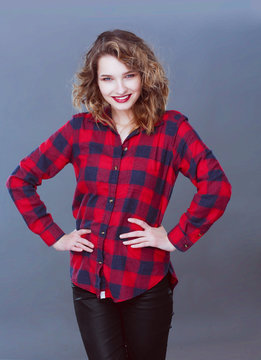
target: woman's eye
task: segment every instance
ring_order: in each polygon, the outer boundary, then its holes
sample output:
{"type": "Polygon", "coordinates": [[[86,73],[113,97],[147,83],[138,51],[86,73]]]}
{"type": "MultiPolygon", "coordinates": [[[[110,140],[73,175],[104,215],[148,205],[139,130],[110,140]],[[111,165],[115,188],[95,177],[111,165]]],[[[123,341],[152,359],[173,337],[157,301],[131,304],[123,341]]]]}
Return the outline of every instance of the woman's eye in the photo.
{"type": "Polygon", "coordinates": [[[133,73],[131,74],[127,74],[126,76],[127,78],[131,78],[135,76],[135,74],[133,73]]]}
{"type": "Polygon", "coordinates": [[[108,81],[112,79],[109,77],[105,77],[101,79],[103,80],[101,81],[108,81]]]}

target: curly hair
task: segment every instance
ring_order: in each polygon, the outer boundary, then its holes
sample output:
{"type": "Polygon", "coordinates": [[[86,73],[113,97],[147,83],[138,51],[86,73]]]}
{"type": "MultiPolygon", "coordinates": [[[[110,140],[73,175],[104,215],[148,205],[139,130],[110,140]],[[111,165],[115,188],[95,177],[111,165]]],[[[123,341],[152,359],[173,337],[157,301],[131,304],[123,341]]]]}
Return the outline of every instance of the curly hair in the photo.
{"type": "Polygon", "coordinates": [[[80,71],[76,73],[76,83],[73,84],[73,105],[80,110],[83,103],[87,110],[92,114],[95,119],[112,126],[115,130],[115,125],[108,109],[108,104],[102,96],[98,86],[97,74],[98,60],[104,55],[112,55],[122,62],[129,68],[140,73],[142,88],[140,96],[132,108],[136,126],[145,130],[147,134],[151,134],[154,130],[154,126],[166,109],[166,105],[169,92],[168,83],[164,70],[151,49],[144,41],[133,33],[128,31],[116,29],[112,31],[107,31],[100,34],[90,49],[84,57],[84,63],[80,71]]]}

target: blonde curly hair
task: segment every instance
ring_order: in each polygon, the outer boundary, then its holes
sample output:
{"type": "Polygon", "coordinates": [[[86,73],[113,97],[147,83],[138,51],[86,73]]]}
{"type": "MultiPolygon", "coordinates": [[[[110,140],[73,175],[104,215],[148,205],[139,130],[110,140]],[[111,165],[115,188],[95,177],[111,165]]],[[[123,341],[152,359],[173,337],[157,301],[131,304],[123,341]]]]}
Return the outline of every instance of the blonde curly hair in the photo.
{"type": "Polygon", "coordinates": [[[133,33],[128,31],[116,29],[112,31],[107,31],[100,34],[88,52],[84,55],[84,63],[80,71],[76,73],[76,83],[73,84],[73,105],[80,110],[83,103],[87,110],[98,120],[111,126],[115,129],[115,125],[108,110],[108,104],[104,99],[99,90],[97,76],[97,68],[99,58],[104,55],[112,55],[122,62],[129,68],[140,73],[142,85],[141,95],[133,106],[133,112],[136,126],[146,130],[146,134],[151,134],[154,130],[154,126],[166,109],[166,105],[169,92],[168,83],[164,70],[151,49],[144,41],[133,33]]]}

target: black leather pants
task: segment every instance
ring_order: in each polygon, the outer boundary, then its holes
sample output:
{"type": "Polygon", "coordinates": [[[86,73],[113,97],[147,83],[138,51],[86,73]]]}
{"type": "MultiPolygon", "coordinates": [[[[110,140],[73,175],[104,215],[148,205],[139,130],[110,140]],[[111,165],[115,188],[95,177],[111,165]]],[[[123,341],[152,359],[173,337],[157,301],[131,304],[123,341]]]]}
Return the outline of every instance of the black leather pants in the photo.
{"type": "Polygon", "coordinates": [[[167,275],[164,279],[151,289],[140,295],[132,299],[118,303],[114,303],[111,299],[100,300],[93,294],[78,287],[73,284],[73,295],[75,311],[81,335],[89,360],[164,360],[166,355],[167,343],[169,330],[171,326],[171,321],[173,313],[173,295],[167,275]]]}

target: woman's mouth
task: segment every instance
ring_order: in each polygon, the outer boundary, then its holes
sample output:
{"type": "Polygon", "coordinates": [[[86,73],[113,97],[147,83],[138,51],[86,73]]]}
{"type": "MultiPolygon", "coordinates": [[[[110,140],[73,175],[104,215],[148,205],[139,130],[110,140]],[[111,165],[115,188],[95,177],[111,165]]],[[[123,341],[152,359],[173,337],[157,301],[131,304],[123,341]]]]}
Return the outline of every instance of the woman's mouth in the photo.
{"type": "Polygon", "coordinates": [[[129,94],[124,96],[120,96],[114,97],[116,96],[111,97],[117,102],[120,103],[124,103],[128,101],[131,96],[131,94],[129,94]]]}

